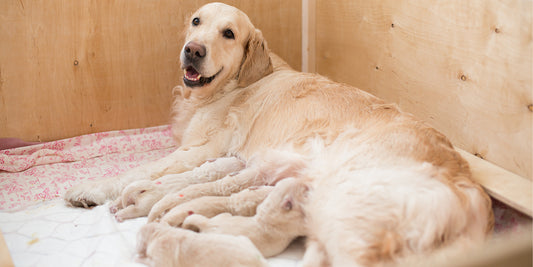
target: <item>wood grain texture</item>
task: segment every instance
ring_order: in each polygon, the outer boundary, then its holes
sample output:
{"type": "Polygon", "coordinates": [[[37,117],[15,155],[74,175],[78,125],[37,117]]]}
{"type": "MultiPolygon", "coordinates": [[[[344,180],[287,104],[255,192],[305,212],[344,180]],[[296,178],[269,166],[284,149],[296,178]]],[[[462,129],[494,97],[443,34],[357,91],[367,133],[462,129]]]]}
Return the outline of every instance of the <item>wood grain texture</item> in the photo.
{"type": "MultiPolygon", "coordinates": [[[[207,1],[179,1],[169,0],[155,1],[133,0],[103,1],[73,1],[61,0],[39,1],[7,0],[0,2],[0,85],[0,137],[16,137],[29,141],[49,141],[89,133],[120,129],[145,127],[169,123],[170,105],[172,100],[171,89],[181,82],[178,60],[182,42],[182,33],[188,16],[207,1]]],[[[294,68],[299,68],[301,63],[301,1],[226,1],[244,10],[266,37],[272,50],[284,57],[294,68]]]]}
{"type": "Polygon", "coordinates": [[[316,50],[316,0],[302,0],[302,72],[316,73],[316,66],[315,62],[316,50]]]}
{"type": "Polygon", "coordinates": [[[528,179],[532,179],[532,129],[533,125],[532,70],[532,2],[527,0],[498,1],[494,0],[442,1],[387,0],[383,1],[343,0],[339,1],[317,1],[316,28],[316,61],[317,71],[335,80],[348,83],[370,92],[389,101],[398,103],[403,110],[413,113],[447,135],[455,145],[528,179]]]}

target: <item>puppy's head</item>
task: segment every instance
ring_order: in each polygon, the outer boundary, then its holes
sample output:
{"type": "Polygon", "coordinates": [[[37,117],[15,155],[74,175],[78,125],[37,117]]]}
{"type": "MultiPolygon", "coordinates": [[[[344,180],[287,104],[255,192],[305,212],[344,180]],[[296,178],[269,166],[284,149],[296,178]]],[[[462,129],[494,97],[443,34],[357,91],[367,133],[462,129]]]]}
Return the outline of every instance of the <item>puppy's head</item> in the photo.
{"type": "Polygon", "coordinates": [[[156,234],[161,230],[161,225],[157,223],[149,223],[141,227],[141,228],[137,234],[137,248],[136,246],[137,252],[139,257],[146,257],[146,250],[148,245],[156,234]]]}
{"type": "Polygon", "coordinates": [[[276,185],[275,190],[279,187],[278,191],[280,196],[283,196],[281,201],[280,206],[283,211],[287,212],[295,210],[299,213],[303,215],[303,207],[308,199],[310,187],[304,181],[293,178],[288,178],[281,181],[276,185]]]}
{"type": "Polygon", "coordinates": [[[286,221],[298,223],[302,221],[305,216],[305,212],[304,207],[308,200],[310,188],[305,180],[292,178],[286,178],[277,183],[274,189],[263,202],[258,206],[257,213],[260,216],[271,216],[275,215],[279,218],[285,218],[286,221]]]}
{"type": "Polygon", "coordinates": [[[187,89],[194,90],[204,90],[203,94],[212,94],[218,89],[223,87],[231,81],[236,81],[237,86],[244,87],[258,80],[272,72],[272,67],[267,46],[260,31],[253,26],[246,14],[236,8],[220,3],[209,3],[198,10],[189,18],[184,45],[182,49],[180,58],[184,84],[187,89]]]}

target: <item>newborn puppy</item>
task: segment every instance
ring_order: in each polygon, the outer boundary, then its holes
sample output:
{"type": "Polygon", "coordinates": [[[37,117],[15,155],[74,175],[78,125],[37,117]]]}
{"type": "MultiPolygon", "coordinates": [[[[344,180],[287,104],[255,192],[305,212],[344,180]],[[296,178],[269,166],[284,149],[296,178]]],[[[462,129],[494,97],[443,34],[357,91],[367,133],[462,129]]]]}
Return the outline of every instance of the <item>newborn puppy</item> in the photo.
{"type": "Polygon", "coordinates": [[[190,171],[179,174],[167,175],[153,181],[149,180],[142,180],[134,182],[127,186],[122,192],[120,197],[116,199],[110,208],[111,213],[116,213],[115,218],[120,222],[124,220],[148,215],[153,205],[167,194],[178,191],[192,184],[208,182],[219,179],[230,173],[242,170],[245,166],[244,162],[237,158],[233,157],[225,157],[211,160],[196,168],[190,171]]]}
{"type": "Polygon", "coordinates": [[[142,227],[137,236],[137,245],[138,261],[150,266],[195,267],[213,266],[228,267],[240,266],[245,267],[260,267],[269,266],[261,254],[248,238],[241,236],[236,236],[216,234],[200,234],[187,230],[172,227],[164,224],[156,223],[149,223],[142,227]]]}
{"type": "Polygon", "coordinates": [[[265,257],[270,257],[281,253],[290,243],[294,239],[299,236],[306,234],[304,225],[305,213],[303,207],[307,200],[309,188],[303,181],[292,178],[287,178],[277,183],[274,189],[263,202],[257,208],[256,215],[252,217],[234,216],[228,213],[224,213],[209,219],[201,215],[194,214],[186,218],[182,226],[184,228],[193,230],[202,233],[215,233],[247,236],[265,257]]]}
{"type": "Polygon", "coordinates": [[[165,217],[173,222],[180,222],[176,225],[170,224],[166,221],[163,222],[173,226],[180,226],[185,219],[192,214],[199,214],[209,218],[213,217],[222,213],[229,213],[233,215],[246,216],[253,216],[256,214],[257,206],[262,203],[274,188],[274,186],[254,186],[237,193],[235,193],[230,196],[206,196],[190,200],[174,208],[172,212],[172,216],[168,215],[165,217]]]}

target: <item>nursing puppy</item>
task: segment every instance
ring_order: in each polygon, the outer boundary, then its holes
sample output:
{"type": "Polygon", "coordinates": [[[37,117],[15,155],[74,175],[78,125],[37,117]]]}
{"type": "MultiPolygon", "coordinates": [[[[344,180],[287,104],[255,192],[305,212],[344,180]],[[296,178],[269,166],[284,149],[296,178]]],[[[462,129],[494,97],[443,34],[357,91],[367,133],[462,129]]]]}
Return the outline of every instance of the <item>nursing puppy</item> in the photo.
{"type": "Polygon", "coordinates": [[[162,198],[165,194],[178,191],[192,184],[209,182],[217,180],[229,174],[242,170],[245,166],[244,162],[234,157],[221,158],[209,160],[205,163],[191,171],[185,172],[180,174],[166,175],[153,181],[149,180],[144,180],[136,181],[128,185],[110,207],[111,213],[116,213],[115,218],[120,222],[126,219],[135,218],[147,215],[154,204],[162,198]]]}
{"type": "Polygon", "coordinates": [[[252,217],[234,216],[228,213],[224,213],[209,219],[201,215],[194,214],[186,218],[181,227],[193,230],[203,233],[213,233],[228,234],[238,236],[240,235],[248,237],[259,250],[264,257],[269,257],[274,256],[282,252],[290,243],[295,237],[306,235],[305,226],[305,219],[304,206],[307,199],[309,188],[303,181],[292,178],[288,178],[277,183],[274,189],[263,202],[258,206],[256,215],[252,217]]]}
{"type": "MultiPolygon", "coordinates": [[[[160,160],[127,172],[118,177],[83,183],[72,188],[65,194],[65,199],[73,205],[82,207],[101,204],[107,200],[117,198],[128,184],[143,179],[153,180],[166,175],[189,171],[209,159],[227,155],[236,156],[248,162],[252,156],[270,149],[281,151],[288,150],[309,162],[301,171],[312,183],[314,190],[307,207],[311,238],[308,249],[333,266],[356,265],[371,265],[433,250],[447,244],[479,242],[492,230],[493,218],[490,199],[480,186],[472,181],[469,167],[445,136],[392,105],[354,87],[333,82],[319,75],[297,72],[269,50],[261,33],[241,10],[219,3],[211,3],[200,8],[190,18],[181,57],[184,86],[179,89],[181,98],[176,104],[178,111],[175,119],[180,125],[175,134],[181,145],[175,152],[160,160]]],[[[151,208],[149,221],[159,220],[178,226],[184,217],[180,207],[188,201],[204,196],[228,196],[252,186],[263,185],[264,180],[242,174],[212,182],[196,184],[166,195],[151,208]]]]}
{"type": "Polygon", "coordinates": [[[137,246],[138,260],[143,263],[152,266],[163,267],[167,266],[172,267],[200,267],[211,266],[232,267],[236,266],[249,267],[264,267],[268,266],[266,261],[248,238],[241,236],[235,236],[215,234],[199,234],[192,231],[171,227],[167,225],[156,223],[151,223],[142,227],[138,234],[137,246]]]}
{"type": "Polygon", "coordinates": [[[303,159],[297,154],[287,151],[267,150],[251,157],[248,161],[245,168],[238,172],[229,174],[221,179],[211,182],[192,185],[166,196],[153,206],[148,217],[148,221],[161,221],[173,226],[180,226],[184,219],[192,213],[201,214],[210,218],[219,213],[228,212],[234,215],[253,216],[257,207],[267,196],[277,182],[289,177],[299,177],[300,170],[305,167],[303,159]],[[169,204],[174,208],[160,213],[153,210],[162,210],[169,204]],[[163,218],[155,217],[160,214],[164,214],[163,218]]]}

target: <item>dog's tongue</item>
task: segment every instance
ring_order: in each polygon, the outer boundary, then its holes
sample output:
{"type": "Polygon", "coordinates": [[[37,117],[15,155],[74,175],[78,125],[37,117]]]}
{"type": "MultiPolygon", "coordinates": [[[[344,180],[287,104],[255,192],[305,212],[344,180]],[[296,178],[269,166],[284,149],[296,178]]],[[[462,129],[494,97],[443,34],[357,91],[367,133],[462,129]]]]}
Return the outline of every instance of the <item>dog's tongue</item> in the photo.
{"type": "Polygon", "coordinates": [[[200,75],[194,68],[190,67],[188,67],[185,71],[185,77],[189,80],[195,81],[200,79],[200,75]]]}

